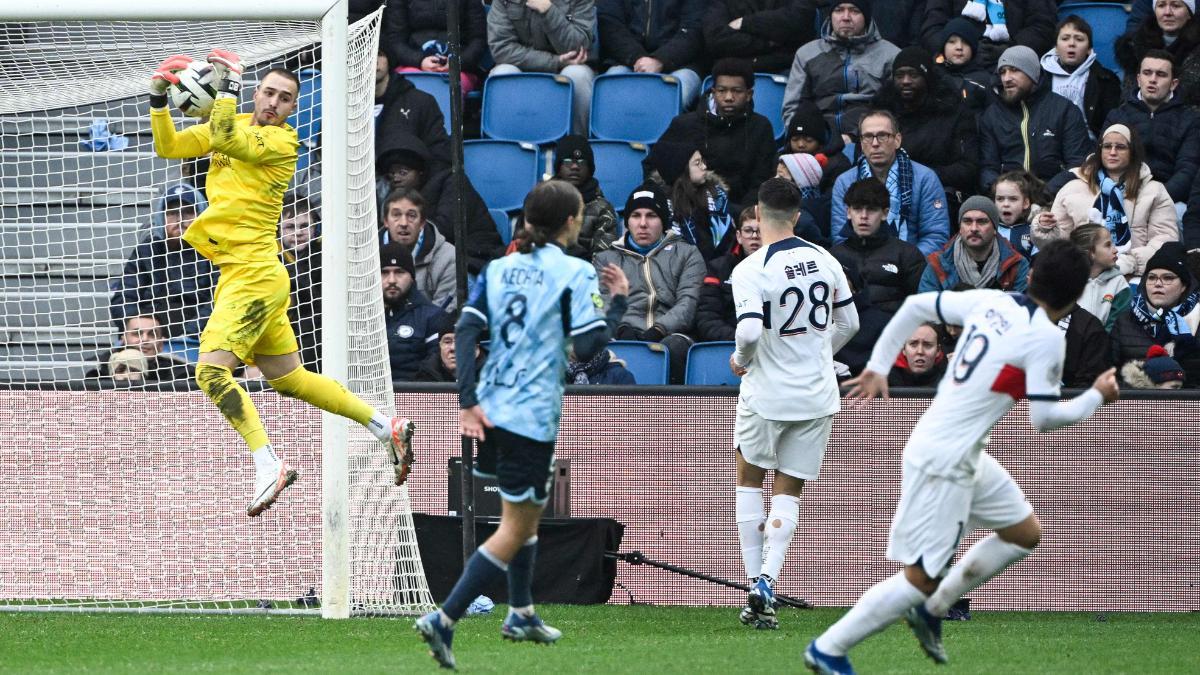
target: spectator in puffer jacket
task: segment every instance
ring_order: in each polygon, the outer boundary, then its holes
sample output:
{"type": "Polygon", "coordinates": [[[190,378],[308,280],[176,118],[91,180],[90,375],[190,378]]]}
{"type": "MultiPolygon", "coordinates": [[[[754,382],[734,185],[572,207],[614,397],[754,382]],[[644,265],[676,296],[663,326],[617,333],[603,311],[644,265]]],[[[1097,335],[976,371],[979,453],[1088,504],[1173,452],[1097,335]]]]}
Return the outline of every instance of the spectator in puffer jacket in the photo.
{"type": "MultiPolygon", "coordinates": [[[[803,153],[815,156],[823,154],[826,158],[820,182],[818,186],[823,194],[829,195],[838,176],[852,167],[852,161],[845,155],[846,144],[841,135],[835,132],[814,102],[804,100],[800,102],[787,124],[785,154],[803,153]]],[[[830,237],[827,228],[823,233],[825,237],[830,237]]]]}
{"type": "Polygon", "coordinates": [[[1067,238],[1075,227],[1090,222],[1098,222],[1108,228],[1118,249],[1118,267],[1123,275],[1137,275],[1143,271],[1147,261],[1164,242],[1178,240],[1179,234],[1174,205],[1164,186],[1153,178],[1150,169],[1144,162],[1144,152],[1135,132],[1122,125],[1114,125],[1106,129],[1094,152],[1073,175],[1078,177],[1059,192],[1049,213],[1040,214],[1032,233],[1034,243],[1041,248],[1051,239],[1067,238]]]}
{"type": "Polygon", "coordinates": [[[989,103],[988,90],[992,77],[991,73],[982,65],[977,57],[980,41],[982,37],[982,27],[978,23],[960,16],[948,21],[939,37],[935,60],[940,79],[959,92],[970,108],[978,114],[982,112],[989,103]]]}
{"type": "Polygon", "coordinates": [[[380,245],[396,242],[404,247],[414,259],[414,279],[418,290],[437,307],[446,309],[455,303],[457,285],[456,278],[455,249],[425,217],[426,204],[420,192],[414,189],[399,189],[388,195],[384,204],[384,227],[380,233],[380,245]]]}
{"type": "Polygon", "coordinates": [[[842,174],[835,183],[832,200],[832,237],[835,245],[844,240],[844,226],[847,221],[844,201],[846,192],[852,183],[865,178],[875,178],[887,188],[890,196],[890,209],[886,221],[893,234],[901,240],[914,244],[926,256],[943,247],[949,236],[950,228],[944,188],[934,172],[927,167],[912,160],[901,147],[903,139],[894,115],[886,111],[872,111],[862,118],[859,135],[862,155],[856,167],[842,174]]]}
{"type": "Polygon", "coordinates": [[[713,0],[709,5],[703,24],[705,51],[711,59],[734,57],[750,60],[754,72],[786,74],[796,50],[803,44],[815,37],[816,11],[812,4],[803,0],[713,0]]]}
{"type": "Polygon", "coordinates": [[[667,199],[655,184],[647,183],[635,190],[625,205],[627,234],[610,249],[596,255],[592,261],[598,272],[610,263],[619,266],[629,281],[628,307],[615,332],[616,339],[660,342],[670,355],[672,383],[682,383],[687,352],[693,341],[687,334],[692,328],[705,272],[704,261],[696,247],[686,243],[679,234],[665,228],[672,218],[667,199]]]}
{"type": "Polygon", "coordinates": [[[996,224],[1000,221],[998,209],[990,199],[982,196],[973,196],[965,201],[959,211],[959,233],[944,249],[927,257],[928,264],[920,282],[919,292],[952,290],[960,283],[979,289],[987,288],[1021,292],[1025,290],[1030,269],[1030,263],[998,235],[996,224]]]}
{"type": "Polygon", "coordinates": [[[762,242],[754,207],[744,208],[740,215],[740,223],[736,232],[737,243],[729,253],[707,262],[707,271],[700,292],[696,318],[696,334],[699,341],[734,341],[736,330],[736,314],[730,277],[735,266],[762,247],[762,242]]]}
{"type": "Polygon", "coordinates": [[[603,193],[594,175],[596,167],[593,151],[586,137],[579,135],[568,135],[559,140],[555,149],[553,170],[555,178],[569,182],[578,189],[584,201],[584,219],[577,242],[566,250],[568,254],[590,261],[596,253],[610,248],[617,235],[617,215],[615,209],[603,193]]]}
{"type": "Polygon", "coordinates": [[[1164,184],[1173,201],[1178,205],[1186,203],[1196,176],[1200,174],[1200,114],[1192,107],[1185,104],[1177,93],[1179,81],[1175,74],[1176,66],[1170,53],[1163,50],[1151,50],[1143,57],[1136,75],[1137,88],[1125,102],[1109,113],[1105,125],[1122,124],[1134,130],[1141,138],[1146,155],[1145,159],[1155,179],[1164,184]]]}
{"type": "Polygon", "coordinates": [[[944,26],[955,18],[961,17],[975,22],[981,26],[983,36],[976,54],[983,66],[989,69],[994,67],[1003,51],[1011,46],[1020,45],[1028,47],[1039,55],[1052,47],[1055,39],[1056,5],[1053,0],[928,0],[925,9],[925,20],[922,26],[922,40],[927,48],[934,51],[940,47],[936,42],[944,26]]]}
{"type": "Polygon", "coordinates": [[[836,133],[848,137],[857,133],[859,120],[868,110],[870,101],[890,76],[892,61],[899,50],[897,46],[881,38],[878,30],[871,18],[871,4],[869,0],[854,0],[835,3],[828,20],[823,24],[821,37],[802,46],[795,54],[784,95],[783,117],[786,121],[793,117],[801,101],[810,101],[816,104],[836,133]]]}
{"type": "Polygon", "coordinates": [[[705,0],[598,0],[597,11],[602,66],[610,73],[657,73],[673,75],[680,81],[683,109],[690,109],[699,94],[701,65],[705,58],[703,50],[703,22],[706,6],[705,0]]]}
{"type": "Polygon", "coordinates": [[[916,247],[893,236],[888,228],[884,226],[884,219],[888,212],[890,199],[888,192],[878,180],[864,179],[852,184],[846,192],[844,202],[849,219],[843,232],[846,240],[829,250],[845,267],[855,267],[862,277],[863,285],[857,291],[865,294],[871,305],[892,315],[897,311],[905,298],[917,292],[926,264],[924,257],[916,247]]]}
{"type": "Polygon", "coordinates": [[[967,197],[973,194],[978,182],[979,167],[978,163],[979,149],[975,115],[959,91],[941,81],[934,67],[932,56],[921,47],[907,47],[898,53],[893,63],[891,76],[873,102],[874,107],[889,110],[896,117],[903,140],[903,148],[913,160],[930,168],[936,173],[947,195],[948,212],[953,211],[967,197]]]}
{"type": "MultiPolygon", "coordinates": [[[[427,72],[449,74],[448,54],[447,0],[406,0],[389,3],[383,15],[380,38],[380,47],[388,52],[394,68],[401,72],[427,72]]],[[[482,73],[481,64],[487,49],[487,26],[483,4],[472,0],[448,0],[458,2],[460,37],[461,86],[464,93],[478,88],[482,73]]]]}
{"type": "Polygon", "coordinates": [[[449,321],[448,315],[434,305],[415,287],[413,259],[408,250],[396,241],[381,246],[380,257],[382,290],[392,383],[413,381],[424,362],[438,351],[439,337],[438,330],[449,321]]]}
{"type": "Polygon", "coordinates": [[[595,24],[595,6],[593,0],[528,0],[496,3],[487,14],[488,45],[497,65],[490,71],[490,75],[532,72],[559,74],[570,79],[573,85],[573,133],[587,134],[594,70],[589,66],[597,61],[597,54],[591,53],[595,24]]]}
{"type": "Polygon", "coordinates": [[[1169,356],[1166,350],[1158,345],[1152,345],[1148,350],[1144,361],[1132,360],[1124,364],[1120,372],[1122,380],[1127,386],[1137,389],[1161,389],[1174,390],[1182,388],[1186,375],[1178,362],[1169,356]]]}
{"type": "Polygon", "coordinates": [[[1195,16],[1195,0],[1164,0],[1154,2],[1152,15],[1146,18],[1138,28],[1118,38],[1114,46],[1116,60],[1125,73],[1127,89],[1133,89],[1133,81],[1142,59],[1149,51],[1158,49],[1165,50],[1173,56],[1176,66],[1175,75],[1180,81],[1178,94],[1186,105],[1195,105],[1200,102],[1200,23],[1195,16]]]}
{"type": "Polygon", "coordinates": [[[978,122],[981,153],[981,169],[980,184],[984,192],[990,192],[993,183],[1000,174],[1011,170],[1026,169],[1043,181],[1049,194],[1053,195],[1072,178],[1070,169],[1079,166],[1086,157],[1089,145],[1088,130],[1082,111],[1067,99],[1052,91],[1049,78],[1043,78],[1038,56],[1028,47],[1016,46],[1004,51],[997,68],[999,86],[995,87],[996,99],[981,116],[978,122]]]}
{"type": "Polygon", "coordinates": [[[150,231],[128,256],[121,275],[110,281],[111,298],[109,312],[116,331],[124,331],[126,318],[150,313],[158,316],[163,322],[164,337],[174,340],[197,340],[212,311],[213,291],[218,277],[210,262],[182,240],[182,235],[207,205],[197,189],[185,182],[167,188],[163,196],[154,200],[150,231]]]}
{"type": "Polygon", "coordinates": [[[1110,112],[1121,103],[1121,81],[1115,74],[1096,61],[1097,56],[1092,47],[1092,27],[1083,19],[1073,13],[1058,24],[1056,46],[1042,56],[1041,65],[1044,72],[1051,76],[1052,91],[1067,98],[1083,112],[1091,137],[1095,138],[1104,127],[1104,121],[1110,112]]]}
{"type": "Polygon", "coordinates": [[[704,156],[710,170],[717,174],[728,187],[729,198],[737,206],[754,201],[758,186],[773,175],[777,145],[771,123],[767,118],[753,111],[754,73],[747,60],[724,59],[714,64],[712,89],[704,95],[696,110],[676,116],[661,137],[661,141],[684,142],[697,146],[704,156]]]}
{"type": "Polygon", "coordinates": [[[947,369],[947,360],[941,346],[939,333],[936,326],[928,322],[918,327],[906,341],[888,376],[888,385],[896,387],[936,387],[947,369]]]}
{"type": "Polygon", "coordinates": [[[1089,281],[1077,303],[1080,307],[1085,309],[1103,324],[1106,331],[1111,332],[1117,317],[1129,307],[1132,295],[1129,284],[1117,266],[1118,252],[1107,229],[1100,224],[1091,223],[1075,228],[1069,239],[1088,255],[1091,265],[1089,281]]]}
{"type": "Polygon", "coordinates": [[[1200,388],[1200,340],[1196,339],[1200,327],[1200,286],[1187,267],[1185,250],[1178,242],[1168,242],[1151,258],[1133,297],[1130,309],[1119,315],[1112,332],[1114,362],[1120,366],[1132,360],[1144,359],[1151,345],[1160,345],[1181,365],[1186,374],[1184,388],[1200,388]]]}

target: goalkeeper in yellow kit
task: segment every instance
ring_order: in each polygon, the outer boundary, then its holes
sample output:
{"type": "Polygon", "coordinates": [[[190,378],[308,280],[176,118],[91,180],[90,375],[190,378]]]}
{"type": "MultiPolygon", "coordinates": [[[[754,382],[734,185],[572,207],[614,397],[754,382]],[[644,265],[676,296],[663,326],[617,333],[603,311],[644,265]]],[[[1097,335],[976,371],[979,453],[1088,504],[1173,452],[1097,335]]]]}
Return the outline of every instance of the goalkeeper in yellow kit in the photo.
{"type": "Polygon", "coordinates": [[[296,132],[286,121],[296,106],[300,80],[290,71],[274,68],[263,77],[253,95],[254,113],[238,114],[242,67],[238,55],[215,48],[207,57],[218,78],[218,92],[209,121],[177,132],[167,106],[167,88],[192,59],[175,55],[163,61],[150,79],[150,114],[156,153],[163,158],[188,158],[211,155],[207,185],[208,209],[190,225],[183,238],[221,270],[211,316],[201,335],[196,381],[249,446],[256,468],[256,483],[247,515],[254,517],[272,505],[285,488],[294,482],[298,473],[277,457],[248,394],[233,378],[233,370],[243,362],[256,365],[278,393],[305,401],[322,409],[358,421],[387,446],[395,467],[396,484],[403,484],[412,464],[411,441],[413,426],[408,419],[383,416],[332,379],[304,369],[298,354],[298,344],[287,315],[290,279],[281,261],[276,235],[284,193],[296,169],[298,140],[296,132]]]}

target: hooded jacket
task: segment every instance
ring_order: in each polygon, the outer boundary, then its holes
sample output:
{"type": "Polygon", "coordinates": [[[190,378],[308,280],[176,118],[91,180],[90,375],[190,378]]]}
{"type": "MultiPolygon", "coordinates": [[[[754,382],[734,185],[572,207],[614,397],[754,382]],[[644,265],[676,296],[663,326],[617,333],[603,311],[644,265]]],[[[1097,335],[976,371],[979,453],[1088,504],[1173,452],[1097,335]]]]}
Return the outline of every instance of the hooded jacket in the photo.
{"type": "Polygon", "coordinates": [[[975,113],[968,106],[961,93],[942,81],[935,69],[926,76],[927,88],[926,94],[915,110],[907,110],[892,79],[888,80],[872,105],[889,110],[896,116],[903,140],[903,147],[912,159],[932,169],[936,173],[946,192],[957,192],[966,197],[974,193],[978,180],[979,168],[978,164],[979,146],[975,113]]]}
{"type": "MultiPolygon", "coordinates": [[[[127,259],[121,274],[110,281],[110,316],[118,331],[123,331],[126,318],[152,312],[166,322],[164,329],[170,338],[198,338],[212,311],[213,293],[218,276],[211,263],[194,248],[180,238],[175,247],[167,243],[165,227],[165,198],[159,196],[153,201],[150,232],[133,250],[127,259]]],[[[197,216],[205,210],[206,204],[199,192],[193,188],[197,216]]]]}
{"type": "Polygon", "coordinates": [[[777,145],[771,122],[764,116],[753,111],[752,103],[748,102],[746,111],[728,118],[720,116],[712,106],[712,94],[705,94],[696,110],[676,115],[659,141],[684,141],[698,145],[709,169],[719,175],[726,184],[731,202],[741,205],[756,201],[757,190],[761,183],[775,175],[777,145]]]}
{"type": "Polygon", "coordinates": [[[745,59],[751,62],[755,72],[774,73],[785,73],[789,68],[796,50],[805,43],[815,38],[816,10],[811,3],[800,0],[712,0],[704,17],[703,31],[706,54],[713,60],[729,57],[745,59]],[[727,25],[738,17],[742,19],[741,29],[735,30],[727,25]]]}
{"type": "Polygon", "coordinates": [[[907,297],[916,293],[926,266],[926,259],[915,246],[894,237],[884,223],[875,234],[867,237],[858,236],[848,222],[843,229],[844,242],[834,246],[830,251],[845,267],[855,266],[862,278],[863,284],[859,291],[865,293],[870,304],[890,314],[894,314],[907,297]]]}
{"type": "Polygon", "coordinates": [[[735,266],[746,257],[740,245],[735,245],[730,253],[707,262],[707,272],[700,291],[698,307],[696,315],[696,334],[699,342],[734,340],[736,329],[736,314],[730,277],[735,266]]]}
{"type": "MultiPolygon", "coordinates": [[[[455,249],[447,241],[432,222],[427,221],[424,227],[416,249],[412,252],[415,266],[415,286],[432,304],[444,310],[454,305],[457,286],[456,282],[455,249]]],[[[391,241],[389,230],[383,228],[380,233],[380,245],[386,244],[391,241]]]]}
{"type": "MultiPolygon", "coordinates": [[[[406,0],[389,3],[383,15],[380,39],[380,46],[388,53],[392,66],[419,67],[425,56],[422,46],[429,41],[448,42],[447,27],[447,0],[406,0]]],[[[487,48],[487,28],[483,3],[467,0],[453,0],[458,2],[461,32],[459,53],[463,71],[478,72],[487,48]]]]}
{"type": "MultiPolygon", "coordinates": [[[[960,274],[954,263],[952,248],[958,244],[959,239],[956,235],[942,250],[927,256],[927,266],[922,276],[918,292],[927,292],[951,290],[961,281],[960,274]]],[[[1025,292],[1030,266],[1029,262],[1008,243],[1004,238],[997,236],[996,240],[999,246],[1001,260],[995,280],[987,287],[1007,291],[1025,292]]]]}
{"type": "Polygon", "coordinates": [[[435,99],[429,94],[418,89],[404,75],[392,74],[383,96],[375,100],[379,109],[375,117],[376,148],[389,148],[404,142],[403,136],[410,135],[421,141],[437,169],[448,167],[450,163],[450,143],[441,111],[435,99]]]}
{"type": "Polygon", "coordinates": [[[1193,107],[1184,104],[1181,96],[1175,95],[1152,112],[1136,90],[1125,102],[1110,112],[1102,126],[1102,130],[1114,124],[1123,124],[1136,131],[1143,144],[1146,160],[1156,180],[1163,184],[1174,202],[1186,202],[1195,179],[1200,170],[1200,115],[1193,107]]]}
{"type": "MultiPolygon", "coordinates": [[[[1179,232],[1174,204],[1165,187],[1153,178],[1149,167],[1144,163],[1140,171],[1142,183],[1136,201],[1124,199],[1124,211],[1129,221],[1130,237],[1130,249],[1118,256],[1118,268],[1123,275],[1141,274],[1150,258],[1164,242],[1178,240],[1179,232]]],[[[1079,169],[1071,171],[1076,178],[1059,191],[1051,207],[1057,226],[1048,230],[1034,226],[1032,232],[1034,243],[1040,248],[1053,239],[1067,238],[1076,226],[1088,223],[1098,194],[1081,176],[1079,169]]]]}
{"type": "Polygon", "coordinates": [[[551,0],[551,8],[544,13],[537,12],[521,2],[497,2],[487,14],[487,41],[496,64],[509,64],[528,72],[558,73],[565,66],[558,58],[560,54],[591,46],[593,41],[594,15],[592,0],[551,0]]]}
{"type": "Polygon", "coordinates": [[[1045,183],[1048,194],[1054,194],[1073,177],[1069,170],[1083,163],[1090,151],[1088,129],[1082,113],[1072,102],[1051,91],[1050,77],[1043,77],[1027,99],[1014,105],[1003,102],[996,88],[993,101],[978,120],[981,159],[980,184],[986,194],[1001,173],[1026,167],[1045,183]]]}
{"type": "Polygon", "coordinates": [[[786,86],[783,103],[783,119],[790,119],[800,100],[811,100],[820,108],[836,133],[857,135],[857,124],[869,107],[869,102],[891,75],[891,63],[900,50],[897,46],[881,38],[874,22],[869,23],[864,34],[842,40],[833,34],[830,20],[826,20],[822,27],[821,38],[807,43],[796,52],[786,86]]]}
{"type": "Polygon", "coordinates": [[[706,4],[703,0],[597,0],[596,5],[602,63],[606,68],[616,65],[632,67],[639,58],[649,56],[662,62],[664,74],[686,67],[699,70],[697,63],[703,59],[703,23],[706,4]]]}
{"type": "Polygon", "coordinates": [[[385,306],[385,321],[391,372],[393,382],[413,381],[418,371],[429,357],[438,353],[439,329],[451,321],[445,312],[435,306],[417,289],[413,287],[407,297],[397,307],[385,306]]]}
{"type": "Polygon", "coordinates": [[[619,265],[629,281],[628,307],[620,322],[641,331],[657,326],[666,334],[687,333],[691,328],[695,318],[699,295],[705,273],[705,266],[698,249],[685,242],[679,234],[669,230],[657,246],[644,255],[627,246],[628,235],[614,243],[613,247],[596,255],[592,261],[598,272],[609,263],[619,265]]]}
{"type": "Polygon", "coordinates": [[[1111,111],[1121,104],[1122,91],[1120,79],[1097,61],[1097,55],[1093,50],[1089,55],[1073,72],[1068,72],[1059,62],[1056,50],[1052,49],[1041,57],[1041,67],[1050,78],[1069,77],[1077,74],[1084,80],[1081,100],[1079,102],[1091,135],[1094,139],[1103,131],[1106,119],[1111,111]]]}
{"type": "MultiPolygon", "coordinates": [[[[1005,22],[1010,38],[1009,42],[997,44],[985,39],[980,41],[980,48],[976,57],[987,70],[993,70],[1000,55],[1008,45],[1022,45],[1030,47],[1035,53],[1040,54],[1053,47],[1056,35],[1055,26],[1057,22],[1056,5],[1052,0],[1003,0],[1005,22]]],[[[963,9],[970,0],[927,0],[925,7],[925,19],[921,27],[922,43],[933,54],[941,53],[940,35],[948,20],[961,15],[963,9]]]]}

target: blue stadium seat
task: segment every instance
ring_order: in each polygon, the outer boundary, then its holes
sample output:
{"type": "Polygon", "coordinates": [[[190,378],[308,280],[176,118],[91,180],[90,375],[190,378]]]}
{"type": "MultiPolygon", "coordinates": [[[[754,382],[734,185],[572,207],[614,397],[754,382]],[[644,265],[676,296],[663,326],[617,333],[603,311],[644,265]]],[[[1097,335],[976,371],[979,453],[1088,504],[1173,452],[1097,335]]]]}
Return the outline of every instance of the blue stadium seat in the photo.
{"type": "Polygon", "coordinates": [[[693,344],[688,353],[685,375],[685,385],[724,385],[737,386],[742,380],[730,371],[729,360],[736,343],[729,341],[699,343],[693,344]]]}
{"type": "Polygon", "coordinates": [[[641,163],[648,153],[645,144],[620,141],[604,141],[596,140],[590,142],[594,155],[594,174],[605,196],[613,205],[617,211],[622,211],[629,196],[641,183],[643,173],[641,163]]]}
{"type": "Polygon", "coordinates": [[[1057,9],[1059,22],[1072,14],[1080,16],[1092,27],[1093,35],[1092,46],[1097,55],[1097,61],[1114,72],[1120,77],[1124,75],[1117,62],[1114,49],[1115,42],[1125,31],[1125,26],[1129,11],[1124,4],[1101,2],[1065,3],[1057,9]]]}
{"type": "MultiPolygon", "coordinates": [[[[775,139],[781,139],[786,131],[784,122],[782,118],[782,105],[787,79],[785,75],[776,75],[765,73],[755,73],[754,110],[765,117],[771,122],[775,139]]],[[[701,89],[702,94],[708,93],[713,84],[713,77],[708,75],[703,82],[701,89]]]]}
{"type": "Polygon", "coordinates": [[[590,133],[593,138],[645,143],[655,142],[667,128],[672,120],[681,110],[681,85],[673,76],[647,73],[602,74],[594,79],[590,119],[590,133]]]}
{"type": "Polygon", "coordinates": [[[448,135],[451,127],[449,80],[447,75],[439,73],[409,72],[403,74],[417,89],[429,94],[435,99],[444,119],[444,125],[448,135]]]}
{"type": "Polygon", "coordinates": [[[512,236],[512,224],[511,219],[506,211],[499,209],[489,209],[489,213],[493,220],[504,244],[506,246],[511,242],[512,236]]]}
{"type": "Polygon", "coordinates": [[[521,209],[525,198],[538,179],[539,153],[533,145],[508,141],[488,140],[464,141],[464,168],[471,183],[489,208],[505,211],[515,211],[521,209]]]}
{"type": "Polygon", "coordinates": [[[667,352],[661,344],[635,341],[613,341],[607,346],[617,357],[625,362],[628,370],[633,374],[636,381],[639,385],[666,385],[668,380],[669,361],[667,352]]]}
{"type": "Polygon", "coordinates": [[[527,142],[539,145],[551,143],[570,133],[573,95],[573,83],[565,76],[542,73],[514,73],[489,77],[485,82],[482,109],[482,133],[489,138],[527,142]]]}

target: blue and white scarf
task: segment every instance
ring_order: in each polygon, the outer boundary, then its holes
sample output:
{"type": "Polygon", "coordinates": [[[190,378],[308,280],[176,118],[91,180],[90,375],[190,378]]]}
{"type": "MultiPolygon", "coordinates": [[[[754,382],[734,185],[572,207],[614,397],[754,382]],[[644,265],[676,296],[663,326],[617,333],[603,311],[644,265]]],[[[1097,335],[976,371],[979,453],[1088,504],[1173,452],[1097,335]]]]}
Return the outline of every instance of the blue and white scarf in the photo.
{"type": "Polygon", "coordinates": [[[1134,317],[1146,333],[1158,344],[1164,344],[1168,342],[1176,342],[1176,354],[1182,349],[1189,351],[1194,348],[1196,339],[1185,317],[1195,309],[1200,300],[1200,287],[1193,289],[1180,300],[1179,304],[1171,308],[1155,308],[1150,305],[1144,288],[1133,294],[1131,309],[1134,317]]]}
{"type": "MultiPolygon", "coordinates": [[[[910,241],[908,226],[912,209],[913,193],[913,175],[912,162],[905,150],[899,149],[894,161],[888,172],[885,185],[890,195],[890,207],[887,220],[893,234],[902,241],[910,241]]],[[[874,178],[873,172],[867,159],[864,155],[858,162],[858,179],[874,178]]]]}
{"type": "Polygon", "coordinates": [[[1121,252],[1127,251],[1130,247],[1131,235],[1129,225],[1129,220],[1124,208],[1125,190],[1123,183],[1117,183],[1102,169],[1099,173],[1099,193],[1094,203],[1094,208],[1100,212],[1104,225],[1109,231],[1114,243],[1121,252]]]}
{"type": "Polygon", "coordinates": [[[1002,0],[970,0],[964,7],[961,14],[966,17],[985,24],[984,36],[993,42],[1000,43],[1009,43],[1010,37],[1006,24],[1006,14],[1002,0]]]}

